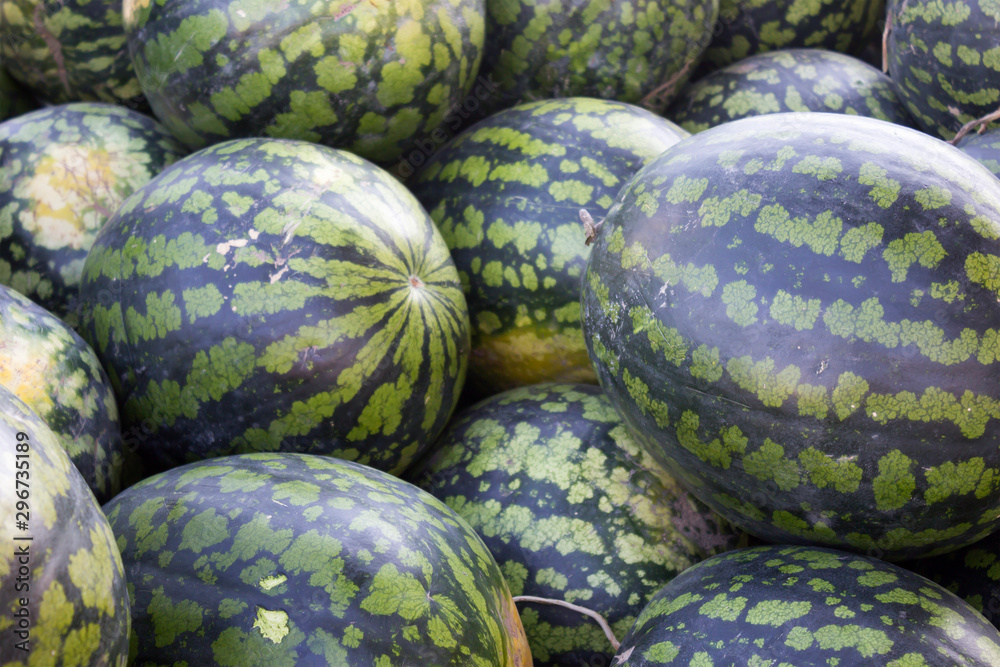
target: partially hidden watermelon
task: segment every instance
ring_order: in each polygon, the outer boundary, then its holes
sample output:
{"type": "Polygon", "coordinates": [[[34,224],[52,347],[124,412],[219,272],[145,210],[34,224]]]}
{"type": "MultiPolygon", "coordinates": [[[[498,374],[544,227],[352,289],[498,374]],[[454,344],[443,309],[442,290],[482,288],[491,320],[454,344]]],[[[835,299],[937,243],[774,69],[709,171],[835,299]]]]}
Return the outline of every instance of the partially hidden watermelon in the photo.
{"type": "Polygon", "coordinates": [[[270,665],[280,667],[303,665],[357,666],[426,665],[464,667],[529,667],[532,663],[519,618],[500,570],[475,532],[447,506],[412,485],[368,467],[323,456],[282,453],[233,456],[182,466],[138,483],[104,506],[120,545],[134,608],[130,665],[270,665]]]}
{"type": "Polygon", "coordinates": [[[819,543],[896,560],[950,550],[973,542],[1000,528],[1000,382],[1000,181],[970,156],[921,132],[870,118],[817,113],[761,115],[720,125],[677,144],[640,171],[620,193],[601,230],[589,262],[583,292],[583,328],[601,385],[637,438],[703,501],[747,531],[776,543],[819,543]]]}
{"type": "Polygon", "coordinates": [[[1000,128],[994,128],[985,131],[967,136],[956,144],[958,148],[975,159],[988,168],[991,172],[1000,177],[1000,128]]]}
{"type": "Polygon", "coordinates": [[[455,267],[443,239],[415,198],[387,172],[350,153],[301,141],[248,139],[218,144],[185,158],[133,193],[103,227],[87,257],[81,294],[85,304],[82,330],[108,371],[122,411],[123,436],[137,448],[148,474],[207,457],[254,451],[301,451],[334,455],[399,472],[440,433],[458,400],[467,370],[469,316],[455,267]]]}

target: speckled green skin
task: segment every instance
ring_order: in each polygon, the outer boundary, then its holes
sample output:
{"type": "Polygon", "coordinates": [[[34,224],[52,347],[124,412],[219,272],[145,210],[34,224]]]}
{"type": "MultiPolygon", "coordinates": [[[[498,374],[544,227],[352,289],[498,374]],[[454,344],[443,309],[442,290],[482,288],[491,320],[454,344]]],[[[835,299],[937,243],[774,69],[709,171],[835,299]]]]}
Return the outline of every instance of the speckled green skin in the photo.
{"type": "Polygon", "coordinates": [[[105,506],[123,556],[133,606],[132,665],[271,665],[278,667],[301,665],[363,666],[434,665],[461,667],[530,667],[524,633],[500,569],[474,531],[446,505],[412,485],[368,467],[323,456],[261,453],[206,461],[174,469],[133,486],[105,506]]]}
{"type": "Polygon", "coordinates": [[[705,502],[739,526],[772,542],[817,543],[870,553],[894,561],[970,544],[1000,527],[1000,328],[1000,181],[961,151],[918,131],[874,119],[833,114],[799,113],[758,116],[721,125],[682,141],[644,168],[621,192],[601,230],[588,265],[583,294],[583,328],[601,385],[639,439],[705,502]]]}
{"type": "Polygon", "coordinates": [[[78,323],[77,298],[85,257],[100,229],[127,196],[187,152],[152,118],[119,106],[102,103],[75,103],[41,109],[0,123],[0,282],[22,292],[74,326],[78,323]]]}
{"type": "MultiPolygon", "coordinates": [[[[600,613],[622,637],[646,603],[672,577],[705,557],[738,546],[740,535],[722,519],[680,488],[664,469],[634,443],[611,405],[594,384],[544,384],[507,391],[464,411],[436,444],[433,456],[414,474],[413,481],[456,510],[478,533],[499,564],[513,593],[565,600],[600,613]]],[[[522,603],[521,615],[536,666],[608,664],[614,651],[595,622],[576,612],[549,605],[522,603]]]]}
{"type": "Polygon", "coordinates": [[[121,490],[123,450],[117,407],[111,385],[95,354],[79,335],[52,314],[10,288],[0,286],[0,384],[23,400],[54,432],[99,502],[105,502],[121,490]]]}
{"type": "Polygon", "coordinates": [[[801,48],[822,48],[850,54],[860,53],[881,30],[881,22],[885,17],[885,0],[720,0],[719,21],[714,31],[714,37],[703,55],[701,71],[705,73],[725,66],[752,55],[780,49],[801,48]]]}
{"type": "Polygon", "coordinates": [[[913,122],[898,97],[892,80],[882,72],[854,57],[822,49],[788,49],[750,56],[702,78],[684,89],[667,112],[667,116],[692,134],[737,119],[770,113],[814,111],[866,116],[912,127],[913,122]]]}
{"type": "Polygon", "coordinates": [[[0,663],[7,667],[34,667],[38,665],[92,665],[126,667],[131,613],[121,557],[108,522],[84,480],[62,448],[58,437],[18,398],[0,386],[0,450],[3,487],[0,504],[0,539],[5,547],[0,552],[0,637],[0,663]],[[19,636],[21,618],[15,615],[27,610],[27,635],[19,636]],[[19,530],[17,521],[26,521],[27,530],[19,530]],[[27,639],[27,653],[17,645],[27,639]],[[18,501],[27,503],[27,509],[18,509],[18,501]],[[27,454],[28,458],[17,458],[18,454],[27,454]]]}
{"type": "Polygon", "coordinates": [[[265,136],[306,140],[343,148],[384,165],[411,149],[413,140],[434,131],[473,88],[483,52],[485,17],[484,0],[326,0],[277,3],[246,0],[192,0],[166,3],[162,0],[125,0],[124,12],[130,52],[144,91],[157,117],[190,147],[200,147],[231,138],[265,136]]]}
{"type": "Polygon", "coordinates": [[[34,109],[37,105],[29,92],[12,78],[4,69],[0,66],[0,121],[25,113],[34,109]]]}
{"type": "Polygon", "coordinates": [[[930,134],[949,140],[967,122],[984,116],[996,110],[1000,102],[1000,8],[987,0],[958,0],[954,2],[938,3],[925,0],[889,0],[887,17],[891,27],[887,43],[889,74],[896,83],[902,100],[922,128],[930,134]]]}
{"type": "Polygon", "coordinates": [[[902,562],[900,565],[934,581],[962,598],[1000,630],[1000,532],[996,532],[982,540],[959,550],[935,557],[902,562]]]}
{"type": "Polygon", "coordinates": [[[5,0],[0,7],[0,54],[5,65],[12,75],[49,103],[58,104],[81,101],[124,102],[145,108],[141,90],[128,53],[122,21],[122,0],[5,0]]]}
{"type": "Polygon", "coordinates": [[[306,451],[362,461],[384,470],[400,471],[441,432],[457,401],[467,370],[469,317],[458,276],[443,239],[415,198],[387,172],[347,152],[294,140],[246,139],[215,145],[180,161],[128,198],[98,235],[83,271],[84,333],[108,371],[119,400],[126,443],[133,437],[151,472],[209,457],[252,451],[306,451]]]}
{"type": "Polygon", "coordinates": [[[982,134],[974,133],[965,137],[956,145],[959,149],[976,159],[993,173],[1000,178],[1000,128],[983,131],[982,134]]]}
{"type": "Polygon", "coordinates": [[[585,207],[596,221],[602,219],[621,186],[644,164],[688,134],[672,123],[634,105],[588,98],[567,98],[525,104],[499,113],[467,130],[436,152],[430,162],[408,182],[441,231],[458,268],[469,305],[473,329],[469,391],[482,398],[513,387],[549,381],[596,382],[580,329],[579,289],[589,252],[578,210],[585,207]]]}
{"type": "Polygon", "coordinates": [[[768,546],[719,554],[690,568],[667,584],[643,611],[635,625],[623,639],[612,665],[618,667],[729,665],[883,665],[893,667],[940,665],[986,666],[1000,664],[1000,633],[962,600],[930,581],[892,564],[831,549],[779,546],[768,546]]]}
{"type": "Polygon", "coordinates": [[[654,110],[662,110],[691,75],[709,41],[718,14],[719,0],[518,0],[488,0],[487,5],[487,44],[482,71],[499,85],[499,91],[484,107],[495,111],[526,101],[559,97],[586,96],[642,104],[654,110]]]}

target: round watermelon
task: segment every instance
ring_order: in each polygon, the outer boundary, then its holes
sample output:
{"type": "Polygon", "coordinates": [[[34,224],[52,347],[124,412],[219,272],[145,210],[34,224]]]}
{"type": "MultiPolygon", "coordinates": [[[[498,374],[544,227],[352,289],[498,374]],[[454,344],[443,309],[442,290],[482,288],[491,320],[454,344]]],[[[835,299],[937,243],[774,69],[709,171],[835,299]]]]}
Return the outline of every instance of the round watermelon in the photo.
{"type": "Polygon", "coordinates": [[[49,312],[13,290],[0,285],[0,384],[19,398],[50,427],[99,502],[105,502],[121,490],[124,455],[117,406],[109,381],[95,354],[76,332],[49,312]]]}
{"type": "Polygon", "coordinates": [[[126,197],[187,152],[151,117],[118,106],[102,103],[72,103],[42,109],[0,122],[0,282],[26,295],[75,327],[78,320],[77,301],[84,260],[99,230],[126,197]]]}
{"type": "Polygon", "coordinates": [[[81,101],[124,102],[145,108],[141,90],[128,53],[122,19],[121,0],[4,0],[1,8],[0,55],[11,74],[48,103],[57,104],[81,101]]]}
{"type": "Polygon", "coordinates": [[[521,102],[559,97],[595,97],[639,104],[658,111],[665,107],[690,77],[709,41],[718,14],[719,0],[616,0],[558,2],[554,0],[490,0],[487,4],[486,52],[482,72],[500,88],[485,106],[495,112],[521,102]]]}
{"type": "Polygon", "coordinates": [[[619,188],[646,162],[688,134],[672,123],[638,107],[625,103],[587,98],[570,98],[529,103],[500,112],[472,127],[438,150],[427,164],[407,182],[440,229],[457,266],[469,304],[472,327],[469,391],[480,398],[514,387],[548,381],[595,382],[580,328],[579,288],[589,250],[579,212],[584,207],[596,221],[603,218],[619,188]]]}
{"type": "Polygon", "coordinates": [[[0,664],[11,667],[42,665],[82,665],[126,667],[131,610],[121,557],[108,521],[86,483],[65,452],[57,435],[18,397],[0,385],[0,454],[3,458],[3,499],[0,505],[0,538],[4,546],[0,558],[0,609],[3,638],[0,642],[0,664]]]}
{"type": "MultiPolygon", "coordinates": [[[[674,576],[700,560],[738,545],[742,536],[683,489],[659,464],[633,442],[617,414],[597,386],[582,384],[543,384],[502,392],[466,410],[454,420],[426,462],[412,474],[413,481],[450,506],[476,530],[500,566],[514,594],[562,600],[585,607],[602,615],[621,637],[651,597],[674,576]]],[[[599,658],[607,665],[613,652],[601,628],[590,618],[562,607],[525,602],[520,613],[536,665],[586,665],[599,658]]]]}
{"type": "Polygon", "coordinates": [[[122,411],[123,436],[134,442],[148,473],[209,457],[253,451],[300,451],[335,455],[399,472],[441,432],[457,401],[465,378],[468,352],[468,313],[458,276],[443,239],[415,198],[388,173],[353,154],[301,141],[248,139],[217,144],[179,161],[130,196],[103,227],[87,257],[81,293],[85,306],[84,334],[107,369],[122,411]]]}
{"type": "Polygon", "coordinates": [[[444,504],[410,484],[366,466],[322,456],[262,453],[228,457],[177,467],[133,486],[104,506],[121,549],[133,605],[133,642],[130,665],[188,664],[358,667],[374,665],[435,665],[461,667],[530,667],[531,659],[520,621],[501,571],[473,530],[444,504]]]}
{"type": "Polygon", "coordinates": [[[958,148],[975,159],[988,168],[991,172],[1000,177],[1000,129],[996,128],[971,135],[966,137],[956,144],[958,148]]]}
{"type": "Polygon", "coordinates": [[[747,57],[709,74],[684,89],[665,114],[689,132],[696,133],[722,123],[762,114],[796,111],[814,111],[866,116],[910,126],[913,122],[898,98],[893,81],[880,71],[857,58],[829,50],[801,48],[779,50],[747,57]]]}
{"type": "Polygon", "coordinates": [[[1000,181],[974,159],[926,134],[879,120],[835,114],[791,113],[760,116],[720,125],[677,144],[640,171],[621,191],[603,226],[588,265],[582,298],[584,334],[601,384],[637,438],[704,502],[739,526],[773,543],[815,543],[860,551],[895,560],[959,548],[1000,528],[1000,329],[1000,181]]]}
{"type": "Polygon", "coordinates": [[[977,612],[949,591],[918,575],[884,561],[830,549],[793,546],[767,546],[724,553],[693,566],[667,584],[646,607],[633,627],[624,637],[612,665],[619,667],[651,667],[659,665],[884,665],[894,667],[941,665],[987,666],[1000,664],[1000,633],[977,612]]]}
{"type": "Polygon", "coordinates": [[[242,0],[193,0],[167,3],[144,0],[124,0],[124,21],[132,60],[144,92],[157,117],[183,142],[194,149],[229,139],[257,136],[306,140],[343,148],[380,163],[389,163],[408,150],[415,140],[437,128],[473,88],[483,52],[485,11],[483,0],[419,0],[415,2],[322,0],[311,3],[246,2],[242,0]]]}

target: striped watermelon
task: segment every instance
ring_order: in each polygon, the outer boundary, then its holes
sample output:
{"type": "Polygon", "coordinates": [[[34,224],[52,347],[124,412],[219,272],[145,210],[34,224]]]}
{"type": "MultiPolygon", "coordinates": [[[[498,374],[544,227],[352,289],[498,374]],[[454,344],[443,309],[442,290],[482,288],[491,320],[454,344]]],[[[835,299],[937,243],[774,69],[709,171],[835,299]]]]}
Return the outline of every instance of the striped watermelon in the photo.
{"type": "Polygon", "coordinates": [[[129,197],[100,232],[86,260],[81,296],[85,304],[83,332],[108,370],[122,409],[123,436],[134,441],[150,473],[209,457],[252,451],[297,451],[331,454],[397,472],[436,438],[456,404],[467,370],[468,314],[458,277],[444,241],[417,200],[386,172],[352,154],[301,141],[248,139],[214,145],[179,161],[129,197]]]}

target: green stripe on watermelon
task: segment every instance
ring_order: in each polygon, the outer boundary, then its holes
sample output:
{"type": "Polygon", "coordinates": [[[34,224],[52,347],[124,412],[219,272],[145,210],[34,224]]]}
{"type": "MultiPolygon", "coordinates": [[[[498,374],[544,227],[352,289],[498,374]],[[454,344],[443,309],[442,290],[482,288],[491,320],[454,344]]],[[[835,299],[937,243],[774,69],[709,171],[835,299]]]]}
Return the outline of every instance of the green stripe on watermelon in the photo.
{"type": "Polygon", "coordinates": [[[644,164],[688,134],[672,123],[634,105],[588,98],[568,98],[524,104],[501,112],[477,124],[438,150],[408,183],[444,235],[463,281],[473,325],[470,390],[480,397],[518,386],[549,381],[595,381],[578,321],[580,282],[589,252],[578,211],[584,207],[598,220],[605,214],[619,188],[644,164]]]}
{"type": "Polygon", "coordinates": [[[104,506],[121,547],[134,607],[133,665],[191,664],[248,665],[452,665],[456,667],[531,667],[523,631],[501,571],[473,530],[444,504],[412,485],[365,466],[320,456],[283,453],[234,456],[182,466],[138,483],[104,506]]]}
{"type": "Polygon", "coordinates": [[[974,159],[927,135],[883,121],[832,114],[773,114],[728,123],[686,139],[649,165],[624,188],[606,220],[588,266],[583,296],[584,330],[601,384],[638,438],[706,503],[749,531],[774,542],[817,543],[877,553],[891,560],[957,548],[983,537],[1000,526],[1000,455],[994,425],[1000,414],[1000,341],[997,269],[1000,259],[1000,182],[974,159]]]}
{"type": "MultiPolygon", "coordinates": [[[[741,534],[679,487],[676,481],[631,439],[614,409],[596,386],[580,384],[543,384],[502,392],[459,414],[436,444],[431,457],[408,475],[420,486],[448,504],[476,530],[500,566],[514,594],[559,599],[585,607],[602,615],[621,637],[651,597],[669,580],[703,558],[739,545],[741,534]]],[[[524,605],[521,616],[536,665],[608,664],[613,651],[599,625],[577,613],[550,605],[524,605]]]]}
{"type": "Polygon", "coordinates": [[[440,433],[455,405],[465,377],[468,351],[468,314],[459,280],[445,243],[415,198],[386,172],[349,153],[300,141],[249,139],[217,144],[178,162],[128,198],[99,234],[84,269],[85,334],[108,370],[123,412],[123,435],[134,440],[152,472],[207,457],[251,451],[303,451],[335,455],[399,472],[440,433]]]}
{"type": "Polygon", "coordinates": [[[377,162],[389,163],[412,148],[412,140],[436,129],[472,89],[482,56],[485,18],[484,0],[419,0],[411,3],[386,0],[326,0],[305,4],[246,3],[241,0],[198,0],[167,4],[145,0],[127,0],[124,4],[125,25],[135,69],[156,116],[185,144],[195,149],[227,139],[257,136],[306,140],[343,148],[377,162]]]}

